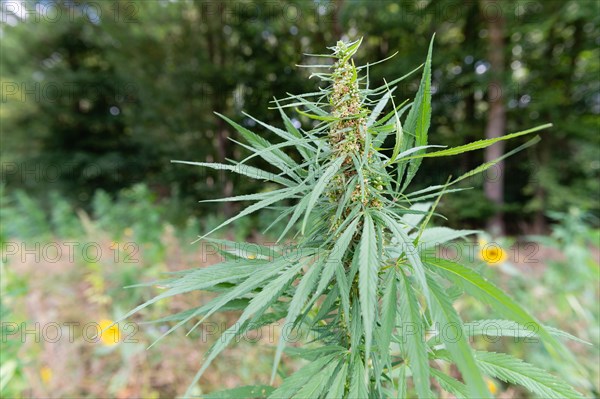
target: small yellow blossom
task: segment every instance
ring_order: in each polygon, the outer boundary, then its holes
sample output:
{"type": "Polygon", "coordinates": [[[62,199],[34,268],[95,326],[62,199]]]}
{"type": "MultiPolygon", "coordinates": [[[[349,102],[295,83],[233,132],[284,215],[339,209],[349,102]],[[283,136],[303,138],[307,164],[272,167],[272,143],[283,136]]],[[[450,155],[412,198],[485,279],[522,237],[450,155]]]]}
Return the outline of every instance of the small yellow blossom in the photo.
{"type": "Polygon", "coordinates": [[[247,259],[253,260],[256,259],[256,254],[248,254],[247,259]]]}
{"type": "Polygon", "coordinates": [[[507,254],[505,250],[498,245],[494,243],[487,243],[483,240],[480,244],[479,258],[486,262],[488,265],[493,266],[504,263],[507,258],[507,254]]]}
{"type": "Polygon", "coordinates": [[[498,388],[493,380],[488,378],[486,381],[488,389],[492,395],[494,395],[498,392],[498,388]]]}
{"type": "Polygon", "coordinates": [[[40,376],[43,383],[47,385],[51,382],[53,375],[52,369],[48,366],[43,366],[40,370],[40,376]]]}
{"type": "Polygon", "coordinates": [[[133,236],[134,232],[132,228],[128,227],[129,228],[124,229],[124,234],[126,237],[130,237],[133,236]]]}
{"type": "Polygon", "coordinates": [[[117,324],[113,325],[111,324],[115,323],[112,320],[104,319],[99,322],[100,330],[102,330],[100,337],[103,345],[108,346],[112,346],[117,344],[120,340],[120,331],[117,324]]]}

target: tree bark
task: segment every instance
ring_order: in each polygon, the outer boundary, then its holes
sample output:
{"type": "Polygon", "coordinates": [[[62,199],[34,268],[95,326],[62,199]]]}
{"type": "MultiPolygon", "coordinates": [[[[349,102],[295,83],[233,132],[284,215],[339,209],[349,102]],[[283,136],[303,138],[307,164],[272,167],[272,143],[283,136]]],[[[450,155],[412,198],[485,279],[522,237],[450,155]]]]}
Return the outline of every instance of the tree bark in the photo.
{"type": "MultiPolygon", "coordinates": [[[[502,82],[505,60],[504,54],[505,50],[504,36],[505,32],[505,21],[500,2],[484,0],[482,9],[488,28],[488,56],[490,64],[491,81],[488,90],[488,100],[489,108],[487,125],[485,131],[486,140],[500,137],[505,133],[506,119],[506,111],[504,101],[505,88],[502,82]]],[[[505,229],[503,218],[504,192],[504,177],[505,167],[504,162],[500,161],[496,164],[495,168],[488,173],[484,182],[484,191],[486,198],[495,205],[495,214],[488,220],[487,229],[493,235],[500,235],[504,233],[505,229]]],[[[485,162],[493,161],[504,154],[505,142],[501,141],[485,149],[484,156],[485,162]]]]}
{"type": "MultiPolygon", "coordinates": [[[[215,18],[208,22],[207,36],[207,42],[209,58],[213,66],[218,67],[218,70],[223,71],[226,69],[226,56],[224,48],[225,38],[223,33],[222,26],[219,22],[223,20],[224,7],[219,7],[219,18],[215,18]]],[[[229,142],[227,138],[229,134],[227,126],[222,118],[218,117],[216,120],[216,146],[217,162],[222,163],[226,163],[226,159],[229,155],[229,142]]],[[[215,79],[210,82],[212,97],[211,101],[213,111],[223,114],[226,114],[226,99],[223,91],[225,88],[219,80],[215,79]]],[[[233,190],[233,184],[228,174],[222,170],[217,173],[218,179],[217,184],[221,185],[221,192],[223,197],[228,197],[232,196],[233,190]]],[[[233,214],[233,207],[231,202],[221,202],[221,211],[227,219],[233,214]]]]}
{"type": "Polygon", "coordinates": [[[333,32],[335,36],[335,40],[341,40],[343,33],[343,28],[341,18],[341,12],[344,5],[344,0],[336,0],[334,3],[333,26],[333,32]]]}
{"type": "MultiPolygon", "coordinates": [[[[458,131],[463,123],[470,127],[466,131],[464,142],[467,143],[475,141],[481,138],[472,133],[472,128],[478,125],[476,114],[476,105],[475,92],[472,88],[472,83],[466,82],[459,87],[459,92],[464,94],[464,98],[465,114],[464,121],[454,121],[454,130],[458,131]]],[[[469,52],[471,56],[475,56],[478,52],[477,46],[479,42],[471,38],[477,38],[478,33],[481,28],[480,17],[480,8],[478,3],[474,2],[465,7],[465,12],[466,18],[463,33],[464,37],[470,39],[463,42],[464,49],[469,52]]],[[[465,173],[479,165],[479,163],[472,152],[466,152],[461,157],[461,173],[465,173]]]]}

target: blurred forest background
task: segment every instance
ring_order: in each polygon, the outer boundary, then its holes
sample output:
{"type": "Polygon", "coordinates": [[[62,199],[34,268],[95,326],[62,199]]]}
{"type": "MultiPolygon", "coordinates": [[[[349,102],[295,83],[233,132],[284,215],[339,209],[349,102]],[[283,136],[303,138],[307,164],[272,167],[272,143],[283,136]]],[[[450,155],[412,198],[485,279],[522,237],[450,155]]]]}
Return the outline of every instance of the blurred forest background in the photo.
{"type": "MultiPolygon", "coordinates": [[[[454,223],[481,226],[500,209],[509,232],[547,231],[547,211],[563,211],[573,206],[598,215],[600,187],[600,50],[599,3],[595,1],[303,1],[154,1],[43,1],[3,2],[2,49],[2,179],[9,191],[21,188],[41,199],[54,190],[85,209],[99,188],[114,196],[121,189],[143,181],[159,197],[191,202],[180,210],[201,215],[215,208],[191,204],[196,200],[249,190],[247,181],[232,180],[230,176],[173,163],[169,160],[211,161],[243,156],[233,150],[236,134],[212,113],[216,111],[255,129],[251,120],[240,115],[243,110],[272,125],[281,125],[278,113],[268,109],[271,98],[313,90],[318,82],[307,79],[310,71],[294,66],[308,61],[304,53],[322,53],[339,39],[366,38],[356,62],[375,62],[398,52],[394,58],[370,70],[375,85],[402,75],[422,64],[431,34],[437,33],[433,66],[434,106],[430,142],[452,146],[483,138],[485,134],[507,133],[550,122],[555,127],[542,133],[542,143],[510,159],[499,179],[490,171],[489,180],[505,180],[501,195],[483,191],[483,179],[469,182],[475,189],[444,204],[454,223]],[[489,127],[491,118],[499,127],[489,127]]],[[[447,174],[456,176],[484,161],[481,153],[454,159],[425,162],[420,184],[445,181],[447,174]]],[[[400,87],[399,100],[413,97],[419,74],[400,87]]],[[[257,129],[269,139],[270,131],[257,129]]],[[[299,123],[310,123],[298,116],[299,123]]]]}
{"type": "MultiPolygon", "coordinates": [[[[150,0],[63,1],[3,0],[1,4],[1,201],[3,260],[1,317],[11,322],[114,319],[151,296],[151,289],[122,290],[124,286],[150,280],[165,272],[210,263],[190,241],[236,209],[197,201],[270,188],[262,183],[188,165],[174,164],[170,160],[219,161],[246,156],[234,143],[238,135],[212,112],[217,111],[275,142],[277,138],[242,114],[242,110],[274,126],[282,126],[278,112],[269,108],[271,99],[315,90],[318,83],[307,69],[295,66],[315,61],[308,54],[323,53],[338,40],[365,38],[355,61],[363,65],[399,54],[369,69],[373,86],[409,73],[424,61],[429,40],[436,33],[433,57],[433,107],[430,143],[451,146],[525,129],[549,122],[555,126],[540,133],[542,142],[514,156],[482,178],[463,182],[474,189],[448,195],[440,206],[450,226],[485,228],[506,248],[513,246],[512,269],[490,269],[490,276],[546,321],[597,344],[599,333],[598,257],[600,214],[600,2],[593,0],[468,0],[407,1],[349,0],[236,0],[232,1],[150,0]],[[99,245],[105,255],[93,259],[78,252],[72,260],[63,249],[68,240],[99,245]],[[58,257],[23,255],[23,247],[58,244],[58,257]],[[509,236],[539,244],[532,263],[531,252],[509,236]]],[[[161,346],[145,352],[144,348],[165,330],[152,324],[139,330],[139,344],[97,348],[82,342],[72,345],[2,339],[0,389],[4,397],[171,397],[182,392],[201,361],[197,335],[175,334],[161,346]]],[[[200,381],[207,390],[257,382],[269,372],[271,354],[257,355],[252,345],[230,351],[214,372],[200,381]],[[244,371],[228,380],[221,377],[232,363],[244,371]]],[[[440,184],[525,142],[526,138],[459,157],[425,160],[413,187],[440,184]]],[[[551,361],[538,344],[517,350],[562,375],[590,398],[598,395],[598,348],[573,347],[583,366],[579,371],[551,361]]],[[[236,239],[257,239],[276,214],[266,211],[236,223],[228,235],[236,239]]],[[[415,73],[395,91],[396,104],[415,95],[420,75],[415,73]]],[[[182,307],[175,300],[141,314],[139,321],[157,318],[182,307]]],[[[524,398],[526,394],[496,380],[499,396],[524,398]]],[[[465,302],[469,313],[486,315],[487,310],[465,302]]],[[[312,121],[294,114],[294,123],[308,127],[312,121]]],[[[516,347],[511,340],[497,345],[516,347]]]]}

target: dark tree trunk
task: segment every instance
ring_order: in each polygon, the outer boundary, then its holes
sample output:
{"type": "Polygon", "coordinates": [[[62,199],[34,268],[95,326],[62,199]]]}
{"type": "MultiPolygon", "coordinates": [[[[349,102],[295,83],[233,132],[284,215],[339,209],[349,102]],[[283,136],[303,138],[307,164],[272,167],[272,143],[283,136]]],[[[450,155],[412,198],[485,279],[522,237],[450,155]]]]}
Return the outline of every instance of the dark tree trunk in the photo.
{"type": "MultiPolygon", "coordinates": [[[[534,234],[539,234],[539,235],[547,233],[548,227],[547,220],[545,214],[547,199],[547,193],[540,181],[535,181],[535,201],[538,207],[534,216],[532,229],[534,234]]],[[[534,164],[534,170],[530,173],[533,173],[533,179],[537,180],[538,177],[534,175],[540,172],[538,168],[548,162],[550,158],[550,153],[549,140],[544,138],[537,146],[537,165],[534,164]]]]}
{"type": "MultiPolygon", "coordinates": [[[[217,67],[221,71],[225,69],[225,54],[224,45],[225,39],[222,27],[218,22],[223,19],[215,18],[209,25],[207,33],[207,40],[209,57],[213,66],[217,67]]],[[[216,137],[216,143],[217,162],[222,163],[226,163],[230,151],[229,147],[228,132],[227,126],[223,119],[218,117],[215,131],[216,137]]],[[[224,88],[218,80],[211,81],[212,89],[212,107],[214,111],[222,114],[226,113],[226,98],[223,92],[224,88]]],[[[232,196],[233,190],[233,184],[228,174],[221,170],[218,174],[217,184],[221,186],[221,193],[223,197],[228,197],[232,196]]],[[[233,210],[231,202],[222,202],[221,209],[225,217],[231,217],[233,210]]],[[[219,12],[223,12],[223,8],[219,7],[219,12]]]]}
{"type": "MultiPolygon", "coordinates": [[[[465,117],[464,122],[468,127],[473,127],[477,124],[477,120],[475,116],[476,112],[476,104],[475,93],[471,83],[464,83],[460,88],[460,92],[464,94],[465,117]]],[[[466,19],[463,32],[465,38],[471,38],[476,37],[480,28],[479,10],[478,3],[475,2],[465,7],[466,19]]],[[[465,152],[461,158],[461,173],[465,173],[478,165],[477,159],[476,161],[472,152],[465,152]]],[[[463,44],[468,46],[467,50],[469,51],[471,56],[475,56],[478,52],[476,48],[476,42],[469,40],[463,44]]],[[[481,139],[468,132],[465,136],[464,143],[467,143],[481,139]]],[[[460,127],[460,122],[456,121],[454,127],[457,132],[460,127]]],[[[471,132],[471,129],[466,130],[471,132]]]]}
{"type": "Polygon", "coordinates": [[[343,34],[343,28],[341,18],[341,12],[344,5],[344,0],[336,0],[334,3],[333,27],[333,32],[335,36],[335,41],[340,40],[343,34]]]}
{"type": "MultiPolygon", "coordinates": [[[[504,101],[505,88],[502,82],[505,61],[504,56],[505,49],[504,36],[505,32],[504,28],[505,22],[500,2],[486,0],[483,9],[487,11],[485,17],[488,28],[489,41],[488,56],[490,64],[491,79],[488,94],[489,114],[485,134],[485,138],[490,139],[500,137],[505,133],[506,119],[506,113],[504,101]],[[489,10],[498,10],[494,14],[489,10]]],[[[484,191],[486,196],[495,206],[495,214],[488,220],[487,227],[488,231],[494,235],[499,235],[505,232],[502,209],[504,202],[504,174],[505,168],[504,161],[499,161],[494,170],[487,174],[484,184],[484,191]]],[[[485,149],[484,157],[485,162],[493,161],[504,154],[505,143],[501,141],[485,149]]]]}

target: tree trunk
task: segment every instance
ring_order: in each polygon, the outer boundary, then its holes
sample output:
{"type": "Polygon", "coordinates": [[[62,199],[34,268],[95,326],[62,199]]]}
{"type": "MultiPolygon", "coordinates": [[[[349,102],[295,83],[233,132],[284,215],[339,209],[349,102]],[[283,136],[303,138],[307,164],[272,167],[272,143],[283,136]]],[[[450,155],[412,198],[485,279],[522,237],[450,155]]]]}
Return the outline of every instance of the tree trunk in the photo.
{"type": "Polygon", "coordinates": [[[333,26],[333,30],[334,36],[336,41],[341,39],[343,32],[343,28],[341,18],[341,12],[343,8],[344,4],[344,0],[336,0],[334,3],[333,26]]]}
{"type": "MultiPolygon", "coordinates": [[[[534,196],[536,205],[538,208],[535,213],[533,221],[532,232],[539,235],[548,233],[548,227],[545,212],[547,205],[547,193],[539,180],[535,182],[535,191],[534,196]]],[[[550,149],[547,137],[538,144],[537,153],[538,153],[537,160],[538,164],[536,167],[537,169],[541,165],[546,165],[550,158],[550,149]]],[[[532,177],[537,180],[538,169],[532,171],[533,176],[532,177]]]]}
{"type": "MultiPolygon", "coordinates": [[[[491,79],[488,94],[489,114],[485,134],[486,139],[490,139],[500,137],[505,133],[506,115],[504,100],[505,89],[502,83],[505,59],[504,28],[505,22],[500,2],[488,0],[483,2],[484,17],[487,22],[489,39],[488,46],[488,56],[490,64],[491,79]]],[[[487,229],[493,235],[500,235],[504,233],[504,225],[502,208],[504,203],[504,174],[505,168],[504,161],[500,161],[493,170],[488,173],[484,182],[484,191],[487,199],[495,205],[495,214],[488,220],[487,229]]],[[[486,148],[484,155],[485,162],[493,161],[504,154],[505,143],[501,141],[491,146],[486,148]]]]}
{"type": "MultiPolygon", "coordinates": [[[[454,130],[459,131],[462,123],[466,124],[469,128],[465,129],[466,133],[464,137],[464,142],[467,143],[481,139],[472,133],[474,127],[479,128],[476,116],[476,105],[475,92],[472,88],[472,83],[466,82],[459,87],[459,92],[464,94],[465,117],[463,121],[454,121],[454,130]]],[[[481,28],[479,8],[479,3],[475,2],[465,6],[466,21],[463,30],[463,34],[465,38],[477,38],[478,33],[481,28]]],[[[473,152],[466,152],[461,156],[460,163],[461,161],[460,169],[461,173],[465,173],[479,165],[480,162],[475,157],[473,152]]],[[[470,40],[466,40],[463,44],[465,50],[469,52],[471,56],[475,56],[478,52],[477,46],[479,41],[470,40]]]]}
{"type": "MultiPolygon", "coordinates": [[[[223,20],[223,14],[209,22],[209,26],[207,32],[207,40],[208,52],[212,65],[218,65],[220,71],[226,70],[225,60],[226,56],[223,46],[218,44],[225,43],[225,38],[223,34],[222,25],[218,22],[223,20]]],[[[222,163],[226,163],[226,159],[229,155],[229,142],[227,138],[229,134],[227,126],[222,118],[218,117],[216,120],[216,146],[217,162],[222,163]]],[[[223,92],[224,88],[216,78],[210,83],[212,96],[211,102],[213,111],[226,115],[226,99],[223,92]]],[[[223,197],[228,197],[232,196],[233,190],[233,184],[228,174],[223,170],[218,172],[218,183],[222,188],[221,192],[223,197]]],[[[228,202],[221,202],[221,211],[226,218],[229,218],[233,213],[232,203],[228,202]]],[[[219,13],[223,12],[223,7],[219,7],[219,13]]]]}

